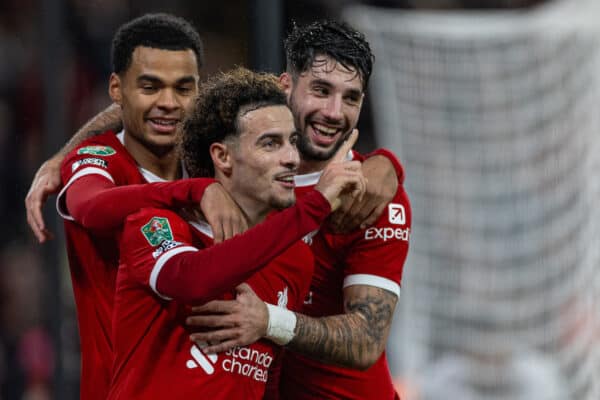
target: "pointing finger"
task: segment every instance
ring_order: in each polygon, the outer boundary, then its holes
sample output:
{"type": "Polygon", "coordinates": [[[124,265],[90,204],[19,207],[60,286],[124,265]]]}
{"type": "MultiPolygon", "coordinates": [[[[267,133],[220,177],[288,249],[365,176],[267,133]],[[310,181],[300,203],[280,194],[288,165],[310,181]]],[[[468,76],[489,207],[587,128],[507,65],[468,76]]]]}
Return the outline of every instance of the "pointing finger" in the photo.
{"type": "Polygon", "coordinates": [[[331,162],[341,162],[345,161],[347,153],[352,149],[358,138],[358,130],[354,128],[351,134],[344,142],[333,157],[331,162]]]}

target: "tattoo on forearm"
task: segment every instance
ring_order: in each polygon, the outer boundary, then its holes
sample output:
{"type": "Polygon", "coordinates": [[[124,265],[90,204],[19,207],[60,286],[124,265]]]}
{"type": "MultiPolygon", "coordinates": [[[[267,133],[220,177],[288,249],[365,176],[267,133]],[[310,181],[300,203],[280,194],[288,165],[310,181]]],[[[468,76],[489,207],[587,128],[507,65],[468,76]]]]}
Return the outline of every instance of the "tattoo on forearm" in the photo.
{"type": "Polygon", "coordinates": [[[63,147],[59,152],[61,155],[66,155],[83,141],[91,137],[102,133],[108,130],[119,131],[122,127],[121,113],[120,109],[117,105],[113,104],[87,122],[86,124],[79,129],[63,147]]]}
{"type": "Polygon", "coordinates": [[[366,331],[365,333],[371,342],[378,343],[382,341],[385,328],[392,318],[392,305],[386,302],[381,296],[377,297],[369,296],[369,297],[355,301],[350,301],[346,302],[346,309],[350,312],[356,312],[363,315],[366,320],[366,331]]]}
{"type": "Polygon", "coordinates": [[[324,362],[333,363],[351,367],[364,367],[369,365],[377,359],[385,347],[397,298],[394,294],[382,289],[371,287],[366,287],[361,294],[345,301],[346,314],[317,318],[313,318],[297,313],[297,322],[294,339],[287,345],[291,349],[324,362]]]}

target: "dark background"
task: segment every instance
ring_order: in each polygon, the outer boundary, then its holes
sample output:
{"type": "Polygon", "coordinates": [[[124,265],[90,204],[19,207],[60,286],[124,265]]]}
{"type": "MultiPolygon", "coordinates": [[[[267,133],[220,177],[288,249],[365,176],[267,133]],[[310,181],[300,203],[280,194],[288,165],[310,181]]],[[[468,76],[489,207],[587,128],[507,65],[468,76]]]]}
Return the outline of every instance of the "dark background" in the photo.
{"type": "MultiPolygon", "coordinates": [[[[0,399],[78,399],[79,352],[76,320],[60,222],[54,210],[54,196],[46,206],[46,220],[57,237],[48,244],[38,245],[26,224],[23,201],[32,178],[40,163],[53,154],[80,125],[108,104],[107,79],[110,73],[110,42],[117,27],[127,20],[147,12],[170,12],[186,18],[196,26],[204,40],[207,59],[204,76],[239,65],[280,73],[283,67],[281,41],[292,20],[302,24],[319,18],[338,17],[345,6],[359,1],[324,1],[232,0],[219,2],[171,0],[168,6],[157,0],[1,0],[0,5],[0,177],[1,185],[0,208],[3,221],[0,233],[0,399]]],[[[374,0],[367,3],[381,6],[411,9],[494,8],[522,8],[543,2],[538,0],[374,0]]],[[[366,150],[376,145],[372,137],[368,100],[360,122],[361,138],[358,149],[366,150]]]]}

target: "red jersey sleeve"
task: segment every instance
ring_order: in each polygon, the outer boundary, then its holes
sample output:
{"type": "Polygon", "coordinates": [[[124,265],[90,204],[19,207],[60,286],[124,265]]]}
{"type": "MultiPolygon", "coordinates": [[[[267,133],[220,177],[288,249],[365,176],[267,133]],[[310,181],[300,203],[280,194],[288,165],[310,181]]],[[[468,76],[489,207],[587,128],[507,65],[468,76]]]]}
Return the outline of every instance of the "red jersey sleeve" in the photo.
{"type": "Polygon", "coordinates": [[[120,227],[127,216],[145,207],[170,208],[185,206],[199,202],[207,186],[216,181],[209,178],[200,178],[148,184],[138,184],[143,181],[134,161],[117,139],[110,131],[90,140],[86,141],[67,155],[61,166],[61,177],[63,188],[57,198],[57,210],[63,218],[76,221],[86,229],[111,230],[120,227]]]}
{"type": "Polygon", "coordinates": [[[162,297],[173,298],[185,303],[202,303],[213,299],[247,279],[286,249],[310,232],[318,228],[330,211],[329,203],[318,191],[314,192],[297,201],[296,205],[280,212],[266,221],[231,239],[200,251],[191,245],[190,226],[176,214],[167,210],[145,209],[127,218],[121,244],[121,259],[132,271],[132,275],[141,283],[150,285],[154,291],[162,297]]]}
{"type": "Polygon", "coordinates": [[[132,169],[137,173],[135,163],[111,132],[107,132],[89,140],[85,141],[66,156],[61,165],[61,179],[63,187],[57,198],[57,210],[62,217],[68,220],[75,220],[69,212],[65,199],[67,192],[71,186],[80,179],[87,176],[93,176],[105,182],[104,187],[120,186],[129,183],[128,178],[132,169]]]}
{"type": "Polygon", "coordinates": [[[381,287],[399,295],[400,286],[404,263],[408,253],[411,225],[411,211],[409,201],[403,186],[400,186],[393,200],[389,204],[375,225],[353,234],[354,240],[349,247],[345,258],[344,287],[358,284],[381,287]]]}
{"type": "Polygon", "coordinates": [[[64,186],[68,185],[80,177],[90,174],[94,174],[102,176],[117,185],[123,184],[126,177],[124,171],[129,170],[133,160],[111,132],[107,132],[92,139],[85,141],[78,147],[73,150],[66,156],[61,165],[61,179],[64,186]]]}
{"type": "Polygon", "coordinates": [[[126,269],[128,276],[141,285],[148,286],[160,297],[170,299],[158,291],[157,286],[158,276],[170,259],[179,254],[199,251],[192,244],[193,238],[189,224],[178,215],[170,210],[147,208],[133,214],[126,219],[121,240],[120,254],[122,267],[126,269]]]}
{"type": "Polygon", "coordinates": [[[207,178],[193,178],[167,182],[117,186],[95,174],[80,177],[67,188],[64,198],[68,212],[84,228],[106,230],[118,228],[127,216],[142,208],[177,208],[189,205],[198,205],[207,186],[217,181],[207,178]]]}
{"type": "Polygon", "coordinates": [[[366,155],[365,159],[368,158],[379,155],[386,157],[392,164],[396,172],[396,177],[397,175],[399,185],[402,185],[404,181],[404,170],[400,162],[396,156],[393,152],[389,150],[384,148],[380,148],[366,155]]]}

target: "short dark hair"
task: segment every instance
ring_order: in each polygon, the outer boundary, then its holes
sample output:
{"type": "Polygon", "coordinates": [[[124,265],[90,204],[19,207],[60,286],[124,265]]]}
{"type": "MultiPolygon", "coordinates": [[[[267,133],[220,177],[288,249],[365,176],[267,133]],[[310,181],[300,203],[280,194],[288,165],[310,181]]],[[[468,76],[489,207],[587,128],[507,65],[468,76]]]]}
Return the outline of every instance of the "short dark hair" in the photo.
{"type": "Polygon", "coordinates": [[[294,22],[292,30],[284,41],[287,69],[294,77],[306,71],[314,65],[315,58],[321,55],[329,56],[346,68],[356,70],[363,84],[363,89],[367,88],[375,58],[364,35],[346,23],[330,20],[321,20],[299,28],[294,22]]]}
{"type": "Polygon", "coordinates": [[[271,74],[254,72],[244,68],[240,67],[228,72],[217,74],[202,84],[193,107],[189,112],[184,122],[181,143],[182,158],[190,175],[196,177],[203,177],[214,176],[215,171],[209,151],[210,145],[240,134],[239,118],[247,112],[261,108],[276,105],[282,105],[287,107],[287,98],[280,86],[277,77],[271,74]]]}
{"type": "Polygon", "coordinates": [[[174,51],[191,49],[195,53],[198,69],[202,66],[204,61],[202,41],[198,33],[192,25],[184,19],[176,16],[164,13],[147,14],[127,22],[118,29],[113,38],[111,56],[112,56],[113,72],[120,74],[129,68],[134,50],[141,46],[174,51]]]}

